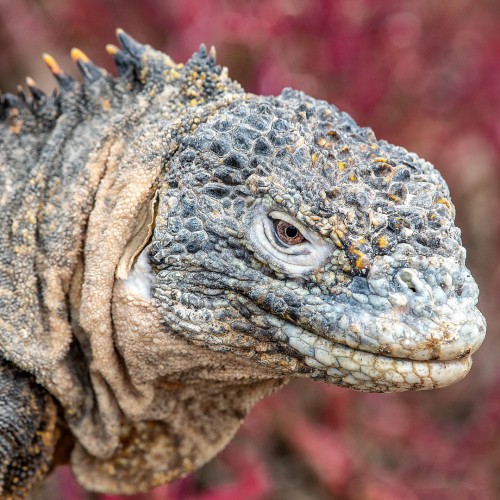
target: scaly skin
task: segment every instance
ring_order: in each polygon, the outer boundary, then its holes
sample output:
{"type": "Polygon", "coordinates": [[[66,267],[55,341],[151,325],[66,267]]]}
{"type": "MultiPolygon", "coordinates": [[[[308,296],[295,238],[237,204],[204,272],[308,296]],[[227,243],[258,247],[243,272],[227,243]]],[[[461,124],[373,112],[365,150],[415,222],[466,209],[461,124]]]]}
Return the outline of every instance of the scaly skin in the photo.
{"type": "Polygon", "coordinates": [[[18,370],[4,361],[0,361],[0,370],[0,490],[14,498],[22,497],[24,492],[47,474],[50,469],[55,444],[59,438],[59,434],[56,428],[57,408],[53,399],[43,388],[36,384],[32,376],[18,370]]]}
{"type": "MultiPolygon", "coordinates": [[[[383,392],[437,388],[458,381],[470,370],[472,353],[478,348],[485,334],[485,321],[476,308],[478,289],[468,270],[447,187],[436,169],[414,154],[375,138],[374,134],[331,105],[286,88],[279,97],[261,97],[244,92],[202,47],[185,66],[119,32],[123,50],[110,45],[107,50],[116,60],[120,77],[113,78],[97,67],[78,49],[71,52],[84,77],[81,85],[62,72],[50,55],[44,57],[62,88],[58,97],[47,97],[28,79],[32,101],[5,94],[0,129],[0,353],[14,375],[2,382],[6,395],[21,370],[32,375],[30,390],[37,394],[38,419],[57,404],[60,415],[53,441],[68,431],[75,443],[70,460],[79,481],[90,490],[132,494],[187,474],[210,459],[228,442],[254,403],[294,377],[307,377],[363,391],[383,392]]],[[[31,469],[46,471],[54,453],[50,438],[38,455],[27,454],[31,469]]],[[[11,487],[15,469],[3,468],[3,495],[23,494],[11,487]]],[[[0,449],[8,457],[27,453],[21,444],[18,450],[0,449]]],[[[9,430],[14,440],[30,430],[9,430]]],[[[25,402],[11,403],[20,412],[25,402]]]]}

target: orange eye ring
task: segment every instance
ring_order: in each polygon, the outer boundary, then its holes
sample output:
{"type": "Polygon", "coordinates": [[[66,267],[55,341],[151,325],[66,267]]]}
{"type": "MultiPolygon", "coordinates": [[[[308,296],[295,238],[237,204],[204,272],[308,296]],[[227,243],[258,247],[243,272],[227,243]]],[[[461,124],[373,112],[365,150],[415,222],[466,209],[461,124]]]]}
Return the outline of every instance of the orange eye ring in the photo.
{"type": "Polygon", "coordinates": [[[287,245],[296,245],[302,243],[305,239],[302,234],[296,226],[283,220],[275,220],[275,229],[277,237],[281,242],[287,245]]]}

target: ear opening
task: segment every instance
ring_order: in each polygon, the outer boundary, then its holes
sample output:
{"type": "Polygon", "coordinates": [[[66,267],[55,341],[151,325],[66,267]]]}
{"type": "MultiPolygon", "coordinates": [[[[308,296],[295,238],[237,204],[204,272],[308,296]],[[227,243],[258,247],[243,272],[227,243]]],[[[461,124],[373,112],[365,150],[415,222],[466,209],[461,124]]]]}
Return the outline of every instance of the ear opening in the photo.
{"type": "Polygon", "coordinates": [[[149,243],[153,233],[158,204],[158,191],[156,191],[152,199],[142,206],[136,220],[136,223],[134,227],[129,240],[126,245],[125,249],[116,269],[115,275],[117,279],[126,280],[128,277],[140,254],[149,243]]]}

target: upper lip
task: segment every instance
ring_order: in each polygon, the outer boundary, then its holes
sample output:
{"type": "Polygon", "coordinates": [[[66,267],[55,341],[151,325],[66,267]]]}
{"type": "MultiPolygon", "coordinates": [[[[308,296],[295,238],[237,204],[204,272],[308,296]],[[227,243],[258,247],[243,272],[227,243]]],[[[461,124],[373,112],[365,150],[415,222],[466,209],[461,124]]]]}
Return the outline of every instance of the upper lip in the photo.
{"type": "Polygon", "coordinates": [[[351,318],[356,319],[347,328],[341,329],[334,324],[316,328],[310,323],[286,321],[318,337],[323,338],[338,345],[342,345],[355,350],[398,359],[414,361],[447,361],[465,358],[477,350],[484,339],[485,327],[484,318],[475,306],[469,310],[466,321],[455,324],[447,318],[442,320],[438,317],[427,318],[413,317],[410,312],[401,316],[401,312],[394,309],[383,312],[377,316],[370,315],[360,308],[360,312],[350,309],[346,314],[351,318]],[[358,334],[352,333],[357,330],[358,334]]]}

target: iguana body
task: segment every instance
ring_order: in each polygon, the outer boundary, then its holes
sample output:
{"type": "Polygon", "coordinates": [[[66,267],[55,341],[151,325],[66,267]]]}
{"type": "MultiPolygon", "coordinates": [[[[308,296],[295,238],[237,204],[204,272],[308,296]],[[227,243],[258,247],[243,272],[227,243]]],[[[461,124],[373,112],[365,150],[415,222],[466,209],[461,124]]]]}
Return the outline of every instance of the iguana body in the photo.
{"type": "Polygon", "coordinates": [[[79,481],[90,490],[125,493],[140,491],[189,473],[214,456],[229,440],[252,405],[293,377],[304,376],[362,390],[381,392],[441,387],[462,378],[470,368],[471,356],[484,337],[484,320],[476,308],[477,288],[464,265],[465,258],[446,185],[434,167],[405,150],[376,140],[371,130],[358,127],[349,116],[326,103],[287,89],[278,98],[246,94],[202,47],[185,66],[119,32],[123,50],[110,46],[121,76],[113,78],[92,64],[80,51],[72,52],[85,81],[78,85],[46,57],[62,89],[58,97],[46,97],[30,82],[33,99],[28,104],[11,95],[4,96],[0,138],[0,351],[7,376],[1,398],[11,402],[11,393],[34,394],[31,406],[23,398],[9,411],[0,408],[0,425],[19,444],[9,447],[0,440],[0,451],[12,465],[22,460],[33,474],[20,485],[11,464],[2,469],[4,495],[23,495],[63,449],[70,449],[72,467],[79,481]],[[26,406],[33,407],[33,430],[15,430],[16,415],[26,414],[26,406]],[[33,441],[45,436],[41,454],[17,437],[31,434],[33,441]]]}

